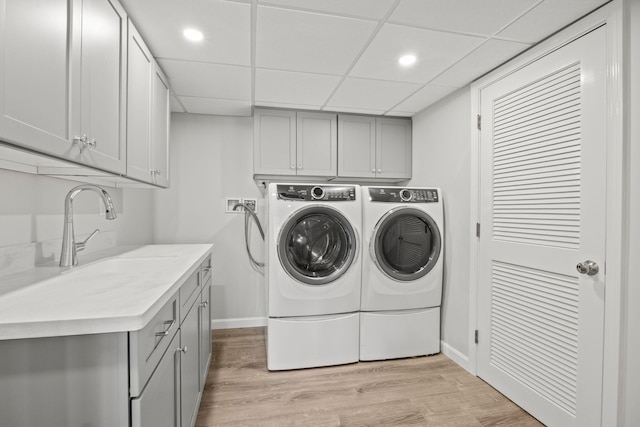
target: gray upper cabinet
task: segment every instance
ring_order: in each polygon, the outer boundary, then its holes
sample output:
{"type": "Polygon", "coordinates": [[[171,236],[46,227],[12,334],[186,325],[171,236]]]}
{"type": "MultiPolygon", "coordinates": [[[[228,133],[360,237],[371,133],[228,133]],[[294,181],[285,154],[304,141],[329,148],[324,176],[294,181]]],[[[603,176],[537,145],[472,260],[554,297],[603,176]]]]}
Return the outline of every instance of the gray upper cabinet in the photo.
{"type": "Polygon", "coordinates": [[[0,0],[0,29],[0,100],[0,139],[63,157],[71,148],[71,111],[69,107],[71,100],[71,69],[68,60],[72,51],[77,50],[78,40],[73,38],[70,24],[72,4],[67,0],[50,0],[44,3],[39,0],[0,0]]]}
{"type": "Polygon", "coordinates": [[[128,40],[127,123],[127,176],[149,183],[164,187],[169,186],[168,163],[169,89],[166,78],[155,61],[133,24],[129,20],[128,40]]]}
{"type": "Polygon", "coordinates": [[[337,171],[337,116],[333,113],[301,112],[263,109],[256,109],[254,115],[254,174],[259,175],[303,176],[334,177],[337,171]]]}
{"type": "Polygon", "coordinates": [[[338,145],[339,149],[338,178],[352,178],[394,181],[406,180],[411,178],[411,153],[412,149],[411,134],[411,119],[406,119],[348,115],[340,115],[338,121],[338,145]]]}
{"type": "Polygon", "coordinates": [[[152,175],[152,183],[162,187],[168,187],[170,182],[169,167],[169,136],[170,114],[170,89],[167,78],[159,67],[157,63],[154,63],[152,82],[152,89],[153,93],[152,102],[151,151],[152,167],[151,171],[152,175]]]}
{"type": "MultiPolygon", "coordinates": [[[[74,23],[74,27],[81,26],[82,44],[80,62],[81,78],[80,101],[72,100],[73,113],[80,115],[80,125],[75,127],[74,138],[78,137],[82,140],[74,145],[80,146],[79,163],[121,174],[126,174],[126,108],[127,16],[121,5],[114,0],[82,0],[82,23],[74,23]],[[82,141],[86,136],[87,142],[82,141]]],[[[77,54],[73,59],[78,60],[77,54]]]]}
{"type": "Polygon", "coordinates": [[[126,14],[118,2],[107,0],[0,0],[1,15],[0,50],[0,120],[0,140],[79,163],[123,175],[126,169],[125,137],[126,25],[126,14]]]}
{"type": "Polygon", "coordinates": [[[254,173],[268,175],[296,175],[296,113],[292,111],[268,110],[260,110],[256,109],[254,113],[254,173]]]}
{"type": "Polygon", "coordinates": [[[365,116],[339,115],[338,120],[338,137],[339,141],[338,170],[338,176],[348,178],[375,178],[376,174],[376,134],[375,117],[365,116]]]}
{"type": "Polygon", "coordinates": [[[335,177],[337,169],[337,115],[333,113],[297,112],[297,141],[296,145],[297,159],[297,175],[335,177]]]}
{"type": "Polygon", "coordinates": [[[376,118],[376,178],[389,179],[410,179],[412,175],[412,127],[410,119],[383,118],[376,118]]]}

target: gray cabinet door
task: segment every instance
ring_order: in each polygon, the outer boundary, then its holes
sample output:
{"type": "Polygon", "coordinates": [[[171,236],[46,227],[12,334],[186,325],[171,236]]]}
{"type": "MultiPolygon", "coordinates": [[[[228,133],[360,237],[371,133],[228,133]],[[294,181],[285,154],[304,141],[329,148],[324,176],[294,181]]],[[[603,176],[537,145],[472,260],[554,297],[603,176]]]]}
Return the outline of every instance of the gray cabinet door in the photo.
{"type": "Polygon", "coordinates": [[[73,24],[81,26],[82,43],[81,56],[73,59],[80,61],[80,101],[72,100],[73,114],[81,118],[79,125],[75,127],[76,135],[86,135],[89,141],[93,141],[92,146],[81,151],[78,160],[84,164],[120,174],[126,174],[126,116],[125,112],[126,88],[126,42],[127,20],[126,13],[120,4],[111,0],[82,0],[82,22],[73,24]]]}
{"type": "Polygon", "coordinates": [[[71,121],[69,106],[71,102],[71,72],[69,58],[79,44],[79,39],[72,37],[71,10],[74,2],[67,0],[0,0],[0,63],[0,140],[28,147],[38,151],[62,157],[71,149],[72,136],[69,128],[71,121]]]}
{"type": "Polygon", "coordinates": [[[264,110],[256,109],[254,113],[254,173],[269,175],[295,175],[297,166],[296,153],[296,115],[295,111],[264,110]]]}
{"type": "Polygon", "coordinates": [[[375,118],[369,116],[339,115],[338,120],[338,176],[342,177],[365,178],[371,178],[375,177],[376,165],[376,153],[375,149],[376,139],[376,134],[375,118]]]}
{"type": "Polygon", "coordinates": [[[297,175],[312,176],[327,176],[332,177],[337,175],[337,115],[332,113],[298,112],[297,115],[297,141],[296,145],[297,149],[297,175]]]}
{"type": "Polygon", "coordinates": [[[157,368],[140,396],[131,400],[131,407],[132,427],[180,427],[180,378],[178,350],[177,350],[180,334],[176,333],[157,368]]]}
{"type": "Polygon", "coordinates": [[[180,331],[181,348],[180,355],[180,363],[181,383],[180,387],[181,399],[181,427],[190,427],[194,425],[198,407],[200,388],[199,344],[200,342],[199,326],[200,320],[200,312],[198,308],[201,299],[198,298],[183,321],[180,331]]]}
{"type": "Polygon", "coordinates": [[[412,150],[411,119],[383,118],[376,118],[376,178],[395,178],[410,179],[412,172],[412,150]]]}
{"type": "Polygon", "coordinates": [[[133,25],[129,22],[128,48],[127,109],[127,176],[147,182],[151,182],[151,117],[151,88],[153,64],[153,57],[133,25]]]}
{"type": "Polygon", "coordinates": [[[169,165],[169,134],[170,112],[170,101],[169,103],[170,91],[168,81],[155,61],[154,62],[152,81],[152,93],[151,150],[153,184],[163,187],[168,187],[170,182],[169,165]]]}
{"type": "Polygon", "coordinates": [[[202,291],[200,310],[200,389],[202,390],[205,384],[209,366],[211,361],[212,343],[211,327],[212,311],[212,302],[211,298],[212,282],[211,276],[210,275],[202,291]]]}

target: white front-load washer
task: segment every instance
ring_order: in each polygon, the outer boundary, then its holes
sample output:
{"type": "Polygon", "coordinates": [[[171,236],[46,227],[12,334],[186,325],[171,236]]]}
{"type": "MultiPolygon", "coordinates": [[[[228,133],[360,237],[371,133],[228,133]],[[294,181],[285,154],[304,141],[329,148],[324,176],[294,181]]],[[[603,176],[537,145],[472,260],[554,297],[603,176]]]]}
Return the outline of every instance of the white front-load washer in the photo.
{"type": "Polygon", "coordinates": [[[267,308],[268,318],[266,338],[267,343],[267,365],[269,370],[294,369],[350,363],[359,361],[359,315],[361,291],[361,258],[360,237],[362,233],[361,193],[358,185],[304,184],[271,183],[268,187],[266,245],[267,308]]]}
{"type": "Polygon", "coordinates": [[[442,296],[443,270],[443,208],[441,190],[436,188],[362,187],[363,219],[363,262],[360,327],[360,360],[378,360],[434,354],[440,352],[440,308],[442,296]]]}

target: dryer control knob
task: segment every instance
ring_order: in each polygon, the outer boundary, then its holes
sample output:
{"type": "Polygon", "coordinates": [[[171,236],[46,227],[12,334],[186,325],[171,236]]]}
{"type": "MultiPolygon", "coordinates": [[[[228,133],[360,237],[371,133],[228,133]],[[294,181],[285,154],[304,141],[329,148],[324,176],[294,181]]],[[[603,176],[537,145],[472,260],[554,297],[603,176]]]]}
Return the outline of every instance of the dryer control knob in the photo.
{"type": "Polygon", "coordinates": [[[402,201],[410,201],[413,199],[413,195],[412,191],[407,189],[404,189],[400,191],[400,197],[402,201]]]}
{"type": "Polygon", "coordinates": [[[324,198],[325,193],[323,188],[321,187],[316,186],[311,189],[311,194],[313,199],[318,200],[320,200],[324,198]]]}

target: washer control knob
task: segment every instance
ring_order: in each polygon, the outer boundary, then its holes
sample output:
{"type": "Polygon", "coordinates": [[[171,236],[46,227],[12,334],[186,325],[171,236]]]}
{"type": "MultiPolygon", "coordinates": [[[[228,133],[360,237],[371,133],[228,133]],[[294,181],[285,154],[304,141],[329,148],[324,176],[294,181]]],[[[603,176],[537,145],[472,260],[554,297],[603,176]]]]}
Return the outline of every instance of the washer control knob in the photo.
{"type": "Polygon", "coordinates": [[[411,201],[413,198],[413,194],[411,190],[407,189],[402,189],[400,192],[400,196],[401,200],[407,202],[407,201],[411,201]]]}
{"type": "Polygon", "coordinates": [[[324,198],[325,192],[323,188],[318,186],[311,188],[311,195],[314,200],[320,200],[324,198]]]}

